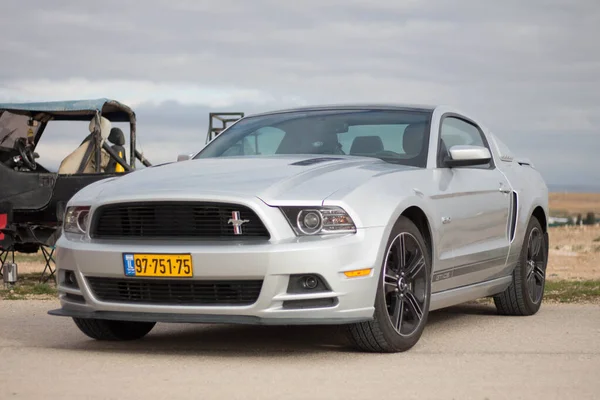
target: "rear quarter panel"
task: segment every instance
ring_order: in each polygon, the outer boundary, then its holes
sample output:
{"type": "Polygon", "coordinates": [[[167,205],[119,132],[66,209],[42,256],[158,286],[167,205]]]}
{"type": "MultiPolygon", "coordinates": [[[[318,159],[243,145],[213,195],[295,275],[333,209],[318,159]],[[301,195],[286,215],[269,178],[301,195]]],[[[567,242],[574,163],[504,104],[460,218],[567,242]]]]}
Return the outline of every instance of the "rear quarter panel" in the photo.
{"type": "MultiPolygon", "coordinates": [[[[527,164],[521,165],[516,157],[510,151],[506,146],[501,143],[497,137],[490,135],[493,140],[491,141],[492,149],[496,154],[498,161],[497,166],[506,176],[513,190],[517,192],[518,198],[517,221],[514,240],[511,244],[506,266],[511,270],[515,265],[517,261],[525,239],[526,229],[534,211],[538,207],[542,208],[547,219],[549,214],[548,197],[548,188],[541,174],[533,165],[527,164]]],[[[547,223],[543,228],[547,231],[547,223]]]]}

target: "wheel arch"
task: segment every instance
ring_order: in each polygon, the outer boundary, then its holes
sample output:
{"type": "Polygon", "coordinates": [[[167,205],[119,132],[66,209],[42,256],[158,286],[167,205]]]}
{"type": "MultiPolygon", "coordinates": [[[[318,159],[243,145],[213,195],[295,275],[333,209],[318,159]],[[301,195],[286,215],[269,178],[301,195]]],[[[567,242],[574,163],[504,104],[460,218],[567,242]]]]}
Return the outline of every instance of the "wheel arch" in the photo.
{"type": "Polygon", "coordinates": [[[537,205],[534,209],[531,215],[531,216],[536,218],[539,221],[544,233],[547,233],[547,219],[546,214],[544,210],[541,206],[537,205]]]}
{"type": "Polygon", "coordinates": [[[431,228],[430,223],[424,211],[419,207],[414,205],[405,209],[400,215],[407,218],[414,223],[425,241],[427,247],[427,251],[429,256],[430,262],[433,263],[433,240],[431,228]]]}
{"type": "Polygon", "coordinates": [[[395,205],[395,209],[389,214],[382,233],[381,244],[377,252],[376,260],[374,264],[377,268],[375,275],[379,278],[387,249],[386,245],[393,228],[400,218],[406,218],[415,224],[417,228],[423,237],[426,244],[432,271],[435,261],[435,228],[432,220],[427,216],[432,214],[428,212],[428,204],[418,197],[405,197],[401,203],[395,205]]]}

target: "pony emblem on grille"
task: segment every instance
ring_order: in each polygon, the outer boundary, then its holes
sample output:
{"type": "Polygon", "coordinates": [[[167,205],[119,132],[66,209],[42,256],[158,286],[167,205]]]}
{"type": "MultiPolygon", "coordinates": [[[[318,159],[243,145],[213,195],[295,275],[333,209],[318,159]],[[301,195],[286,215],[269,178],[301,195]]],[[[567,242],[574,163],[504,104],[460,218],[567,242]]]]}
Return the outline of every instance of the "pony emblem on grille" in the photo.
{"type": "Polygon", "coordinates": [[[233,217],[228,220],[228,224],[233,224],[234,232],[235,235],[240,235],[243,233],[242,230],[242,225],[245,223],[250,222],[249,220],[245,219],[244,220],[240,219],[240,212],[238,211],[234,211],[232,212],[232,216],[233,217]]]}

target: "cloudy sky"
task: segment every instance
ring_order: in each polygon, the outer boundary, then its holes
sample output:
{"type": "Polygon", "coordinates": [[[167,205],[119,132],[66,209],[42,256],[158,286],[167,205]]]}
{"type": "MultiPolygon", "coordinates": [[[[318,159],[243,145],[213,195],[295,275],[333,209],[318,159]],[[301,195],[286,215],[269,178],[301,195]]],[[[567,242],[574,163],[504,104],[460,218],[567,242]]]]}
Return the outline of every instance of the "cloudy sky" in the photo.
{"type": "MultiPolygon", "coordinates": [[[[200,147],[204,141],[210,111],[242,111],[249,113],[298,105],[353,102],[438,103],[454,105],[479,117],[518,154],[531,158],[550,184],[600,185],[600,2],[596,0],[456,0],[452,1],[380,0],[251,0],[159,0],[129,1],[3,0],[0,16],[0,101],[58,100],[101,97],[111,97],[133,106],[138,116],[139,140],[146,156],[154,163],[174,160],[177,155],[200,147]]],[[[78,144],[86,132],[84,126],[80,137],[57,134],[53,143],[44,142],[47,162],[54,163],[78,144]]]]}

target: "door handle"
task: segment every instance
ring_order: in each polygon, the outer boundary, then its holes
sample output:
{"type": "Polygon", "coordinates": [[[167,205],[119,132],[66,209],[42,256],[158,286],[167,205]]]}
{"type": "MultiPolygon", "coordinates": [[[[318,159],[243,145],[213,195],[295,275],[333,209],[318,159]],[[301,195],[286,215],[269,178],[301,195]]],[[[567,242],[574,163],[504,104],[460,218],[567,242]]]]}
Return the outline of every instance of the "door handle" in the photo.
{"type": "Polygon", "coordinates": [[[511,189],[507,188],[504,188],[503,184],[501,181],[500,184],[499,191],[502,193],[510,193],[511,189]]]}

